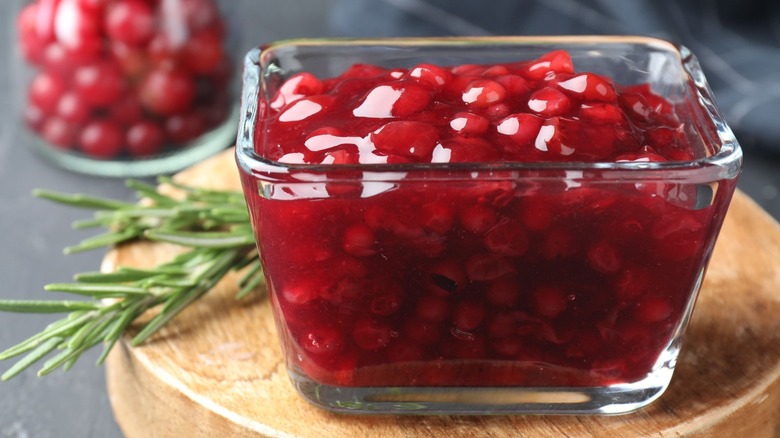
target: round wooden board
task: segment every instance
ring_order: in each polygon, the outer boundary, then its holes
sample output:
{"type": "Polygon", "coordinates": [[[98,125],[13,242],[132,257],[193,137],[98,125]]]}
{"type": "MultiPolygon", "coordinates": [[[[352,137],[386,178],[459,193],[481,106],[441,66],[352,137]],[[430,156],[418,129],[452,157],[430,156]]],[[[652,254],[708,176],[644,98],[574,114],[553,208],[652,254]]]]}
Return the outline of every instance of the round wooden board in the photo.
{"type": "MultiPolygon", "coordinates": [[[[262,436],[341,437],[441,437],[596,436],[601,437],[676,436],[773,437],[780,433],[780,227],[744,194],[736,194],[725,222],[690,325],[672,384],[661,398],[640,412],[621,416],[354,416],[329,413],[309,404],[297,395],[286,374],[268,301],[258,297],[242,302],[235,301],[234,277],[226,279],[146,344],[132,349],[127,338],[111,353],[107,365],[108,389],[116,420],[127,437],[258,437],[262,436]]],[[[176,176],[182,182],[209,187],[240,189],[232,151],[228,151],[176,176]]],[[[103,268],[109,270],[119,266],[150,266],[168,259],[180,249],[170,245],[140,243],[117,248],[106,255],[103,268]]]]}

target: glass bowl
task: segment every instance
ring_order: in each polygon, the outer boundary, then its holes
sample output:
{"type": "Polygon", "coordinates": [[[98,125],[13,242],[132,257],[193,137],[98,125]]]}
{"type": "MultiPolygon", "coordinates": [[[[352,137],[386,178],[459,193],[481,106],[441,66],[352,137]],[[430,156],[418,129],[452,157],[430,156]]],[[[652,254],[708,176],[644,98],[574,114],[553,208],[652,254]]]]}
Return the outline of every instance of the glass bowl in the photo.
{"type": "Polygon", "coordinates": [[[69,170],[95,175],[119,177],[155,175],[177,171],[230,146],[236,131],[238,115],[238,76],[234,62],[240,58],[238,27],[230,25],[238,12],[234,3],[217,0],[168,0],[164,2],[52,0],[14,0],[15,55],[11,62],[15,85],[13,96],[23,141],[49,161],[69,170]]]}
{"type": "MultiPolygon", "coordinates": [[[[494,37],[476,38],[357,40],[304,40],[280,42],[250,51],[245,60],[241,116],[236,156],[262,260],[287,368],[293,383],[306,400],[330,410],[361,413],[536,414],[628,413],[658,398],[670,383],[686,326],[741,168],[741,149],[717,109],[695,57],[686,49],[661,40],[639,37],[494,37]],[[332,159],[309,165],[279,152],[278,134],[308,146],[307,134],[280,123],[316,113],[304,108],[303,115],[279,115],[279,93],[288,78],[305,71],[319,78],[333,78],[352,68],[384,67],[390,81],[431,66],[455,66],[462,72],[477,64],[484,77],[490,66],[540,58],[529,70],[552,68],[547,53],[567,50],[576,69],[612,78],[621,87],[643,87],[661,98],[622,103],[637,116],[666,107],[694,153],[670,159],[548,160],[532,154],[528,160],[426,163],[370,159],[339,165],[332,159]]],[[[538,153],[553,153],[548,126],[553,116],[546,119],[532,143],[538,153]]],[[[582,148],[596,145],[601,137],[582,131],[582,148]]],[[[551,81],[556,76],[537,71],[534,80],[551,81]]],[[[366,104],[351,113],[365,117],[366,104]]],[[[323,120],[321,135],[333,135],[323,120]]],[[[571,155],[563,144],[554,153],[571,155]]]]}

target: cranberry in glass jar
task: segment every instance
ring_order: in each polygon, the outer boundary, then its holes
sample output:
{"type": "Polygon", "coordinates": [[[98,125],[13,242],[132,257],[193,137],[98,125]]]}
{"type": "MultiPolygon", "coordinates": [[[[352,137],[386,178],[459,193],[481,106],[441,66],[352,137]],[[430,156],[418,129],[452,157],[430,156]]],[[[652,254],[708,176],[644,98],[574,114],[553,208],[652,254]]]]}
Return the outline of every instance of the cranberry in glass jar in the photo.
{"type": "Polygon", "coordinates": [[[61,166],[79,172],[110,176],[139,176],[175,171],[208,156],[230,144],[235,133],[236,119],[233,115],[236,99],[233,89],[235,37],[226,22],[226,8],[215,0],[37,0],[29,2],[19,11],[16,22],[18,52],[25,65],[21,115],[31,136],[29,143],[45,156],[61,166]]]}

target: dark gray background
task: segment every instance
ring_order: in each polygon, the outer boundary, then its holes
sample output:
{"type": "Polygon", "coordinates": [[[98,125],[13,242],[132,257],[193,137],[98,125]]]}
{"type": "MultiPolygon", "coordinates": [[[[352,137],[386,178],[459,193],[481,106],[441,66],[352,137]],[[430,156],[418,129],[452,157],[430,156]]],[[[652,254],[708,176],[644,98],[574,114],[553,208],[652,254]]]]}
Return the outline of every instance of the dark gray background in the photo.
{"type": "MultiPolygon", "coordinates": [[[[86,217],[84,212],[55,205],[30,197],[31,189],[38,187],[130,200],[131,196],[121,180],[90,177],[71,173],[49,165],[34,154],[24,142],[10,99],[12,87],[21,86],[12,83],[9,69],[13,64],[13,22],[19,0],[1,0],[0,6],[0,63],[0,164],[0,298],[46,299],[51,296],[41,291],[44,284],[69,280],[73,273],[98,269],[103,251],[64,257],[61,249],[76,242],[88,234],[70,230],[70,221],[86,217]]],[[[31,371],[0,385],[0,438],[93,437],[117,437],[122,435],[113,420],[105,387],[103,370],[92,365],[98,354],[93,351],[68,373],[58,372],[40,380],[31,371]]],[[[244,48],[284,38],[327,36],[336,34],[328,25],[328,12],[337,0],[242,0],[229,2],[242,12],[237,17],[243,30],[244,48]]],[[[776,218],[780,218],[780,202],[778,198],[780,183],[780,165],[775,158],[751,152],[747,155],[740,187],[763,206],[776,218]]],[[[0,350],[34,333],[53,318],[0,314],[0,350]]],[[[2,363],[0,371],[11,365],[2,363]]],[[[385,0],[386,5],[399,3],[385,0]]]]}

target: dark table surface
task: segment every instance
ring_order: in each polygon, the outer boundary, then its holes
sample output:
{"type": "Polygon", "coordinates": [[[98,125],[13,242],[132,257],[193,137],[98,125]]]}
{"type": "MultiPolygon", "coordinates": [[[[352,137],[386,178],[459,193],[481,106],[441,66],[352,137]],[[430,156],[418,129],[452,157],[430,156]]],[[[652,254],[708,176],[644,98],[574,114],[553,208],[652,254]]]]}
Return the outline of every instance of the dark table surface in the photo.
{"type": "MultiPolygon", "coordinates": [[[[51,297],[42,291],[43,284],[69,281],[73,273],[96,270],[103,255],[101,251],[63,257],[61,249],[89,235],[70,229],[69,222],[86,217],[84,212],[59,206],[31,197],[31,189],[38,187],[130,200],[131,192],[124,187],[122,180],[91,177],[72,173],[52,166],[33,153],[23,140],[17,118],[8,102],[13,84],[6,69],[0,77],[0,118],[2,122],[0,133],[0,262],[0,298],[27,299],[45,299],[51,297]]],[[[31,370],[8,382],[0,384],[0,438],[91,437],[117,437],[122,435],[113,419],[105,386],[103,369],[92,366],[98,352],[88,353],[69,373],[58,372],[44,378],[37,378],[31,370]]],[[[246,49],[254,45],[284,38],[327,36],[332,34],[327,22],[327,10],[336,0],[303,1],[244,0],[234,2],[242,12],[239,17],[246,49]]],[[[780,186],[780,162],[771,157],[747,152],[740,187],[776,218],[780,218],[779,190],[780,186]]],[[[52,319],[44,316],[0,314],[0,350],[34,333],[52,319]]],[[[0,39],[0,60],[7,63],[13,52],[13,29],[11,22],[19,1],[0,1],[0,16],[6,26],[0,39]]],[[[2,363],[0,370],[6,369],[9,364],[2,363]]]]}

